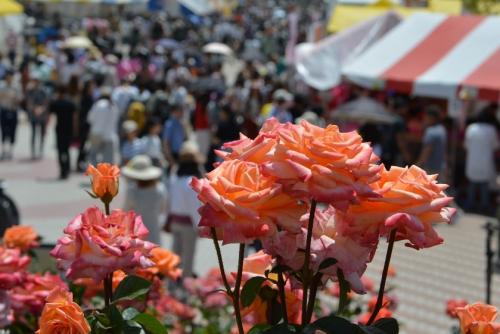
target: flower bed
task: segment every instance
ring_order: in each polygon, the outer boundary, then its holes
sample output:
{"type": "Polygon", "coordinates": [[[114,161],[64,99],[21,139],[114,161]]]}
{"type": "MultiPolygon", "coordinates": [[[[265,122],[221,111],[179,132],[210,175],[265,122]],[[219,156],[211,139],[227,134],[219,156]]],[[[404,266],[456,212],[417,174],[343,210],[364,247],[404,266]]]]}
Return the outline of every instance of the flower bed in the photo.
{"type": "MultiPolygon", "coordinates": [[[[137,214],[112,208],[112,202],[118,191],[119,168],[108,164],[88,167],[92,180],[91,196],[102,202],[102,208],[92,206],[71,220],[51,253],[62,276],[42,270],[47,267],[33,256],[40,242],[34,230],[26,226],[13,227],[6,232],[0,251],[0,326],[14,333],[160,333],[292,333],[393,334],[399,332],[399,324],[391,316],[397,302],[393,290],[385,286],[391,271],[390,262],[394,243],[400,241],[417,250],[438,246],[443,240],[432,226],[450,222],[454,210],[448,206],[452,199],[445,194],[446,185],[437,183],[437,175],[429,175],[417,166],[386,168],[356,132],[341,133],[334,124],[323,129],[303,121],[300,125],[281,124],[272,118],[265,123],[256,139],[243,138],[224,145],[225,151],[217,152],[224,160],[202,179],[193,178],[191,185],[201,201],[200,236],[213,239],[219,267],[200,278],[181,278],[178,256],[147,241],[148,231],[137,214]],[[363,275],[383,239],[389,243],[379,289],[363,275]],[[225,267],[219,242],[239,244],[238,265],[233,271],[225,267]],[[258,239],[263,246],[262,250],[245,258],[245,247],[258,239]]],[[[460,333],[465,334],[500,334],[500,324],[495,323],[496,310],[487,304],[449,304],[448,312],[460,319],[460,333]]]]}

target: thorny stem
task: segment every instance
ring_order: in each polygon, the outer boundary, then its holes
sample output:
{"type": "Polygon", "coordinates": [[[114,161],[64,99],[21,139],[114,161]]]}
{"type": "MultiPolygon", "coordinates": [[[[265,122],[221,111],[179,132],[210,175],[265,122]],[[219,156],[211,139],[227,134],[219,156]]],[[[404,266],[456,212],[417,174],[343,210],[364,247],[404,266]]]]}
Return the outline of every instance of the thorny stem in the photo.
{"type": "Polygon", "coordinates": [[[309,265],[310,259],[310,252],[312,237],[314,219],[316,208],[317,203],[315,199],[312,199],[308,224],[306,244],[305,255],[304,263],[302,271],[303,289],[302,314],[302,325],[307,324],[307,314],[308,298],[309,286],[311,277],[309,265]]]}
{"type": "Polygon", "coordinates": [[[374,321],[379,312],[382,307],[384,293],[386,281],[388,273],[389,266],[391,258],[397,230],[393,229],[390,234],[388,243],[388,247],[385,260],[384,265],[382,276],[378,293],[377,301],[373,311],[366,325],[371,325],[374,321]]]}

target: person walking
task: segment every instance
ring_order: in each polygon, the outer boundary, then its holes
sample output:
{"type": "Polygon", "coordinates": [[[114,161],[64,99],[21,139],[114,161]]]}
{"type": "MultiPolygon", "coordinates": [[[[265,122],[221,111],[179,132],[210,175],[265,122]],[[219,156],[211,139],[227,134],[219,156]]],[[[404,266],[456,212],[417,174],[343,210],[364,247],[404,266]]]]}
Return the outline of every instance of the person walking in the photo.
{"type": "Polygon", "coordinates": [[[118,144],[118,134],[119,110],[115,104],[111,99],[111,90],[105,87],[102,87],[100,98],[96,101],[88,113],[87,120],[90,128],[89,132],[90,142],[89,159],[91,164],[95,165],[99,162],[115,163],[115,148],[118,144]]]}
{"type": "Polygon", "coordinates": [[[432,105],[425,110],[424,124],[426,125],[423,137],[423,146],[418,160],[417,165],[423,168],[429,174],[439,174],[439,179],[441,183],[445,178],[447,153],[447,135],[445,127],[441,123],[441,112],[438,106],[432,105]]]}
{"type": "Polygon", "coordinates": [[[493,214],[492,206],[490,204],[490,182],[496,177],[495,158],[495,153],[500,147],[497,131],[494,125],[495,119],[494,114],[489,113],[489,108],[496,110],[498,107],[487,106],[480,114],[476,121],[466,128],[464,145],[466,150],[466,176],[469,182],[468,186],[466,208],[468,210],[477,210],[483,213],[493,214]],[[478,191],[479,193],[479,203],[476,202],[476,197],[478,191]]]}
{"type": "Polygon", "coordinates": [[[167,205],[167,193],[165,185],[160,181],[162,174],[162,169],[153,165],[151,159],[145,155],[137,155],[122,168],[122,174],[128,179],[128,187],[125,200],[124,210],[133,210],[141,216],[144,224],[149,230],[148,240],[161,246],[161,233],[160,224],[165,221],[167,205]]]}
{"type": "Polygon", "coordinates": [[[77,170],[82,172],[86,169],[85,163],[87,156],[87,152],[86,145],[89,133],[89,124],[87,120],[88,114],[94,102],[94,82],[91,80],[89,80],[84,83],[81,96],[78,117],[78,130],[79,152],[77,160],[77,170]]]}
{"type": "Polygon", "coordinates": [[[4,81],[0,82],[0,124],[2,135],[2,158],[9,160],[13,158],[13,150],[15,143],[18,120],[18,111],[22,97],[21,89],[14,83],[14,73],[10,71],[4,76],[4,81]]]}
{"type": "Polygon", "coordinates": [[[193,275],[194,253],[195,255],[197,237],[198,233],[196,228],[200,218],[198,211],[200,203],[195,192],[191,189],[190,184],[192,177],[202,177],[201,166],[203,163],[203,159],[195,142],[187,141],[183,145],[179,153],[178,164],[177,169],[172,171],[169,180],[169,192],[174,195],[169,197],[168,216],[167,222],[164,228],[165,231],[172,233],[173,237],[173,251],[181,257],[181,266],[185,277],[189,277],[193,275]]]}
{"type": "Polygon", "coordinates": [[[64,180],[68,178],[70,171],[70,155],[69,150],[72,138],[73,138],[73,132],[74,118],[76,110],[76,105],[66,95],[66,90],[65,86],[61,85],[56,88],[56,97],[49,105],[49,112],[55,114],[57,122],[55,132],[56,130],[56,138],[60,171],[60,179],[64,180]]]}
{"type": "Polygon", "coordinates": [[[164,154],[167,160],[170,165],[174,165],[177,161],[178,156],[183,143],[186,139],[187,135],[183,121],[183,111],[181,106],[176,105],[172,107],[170,118],[165,122],[162,135],[164,154]]]}
{"type": "Polygon", "coordinates": [[[38,159],[43,157],[46,128],[49,114],[48,109],[49,96],[46,88],[42,85],[37,77],[33,77],[31,83],[31,84],[28,88],[26,96],[26,106],[32,130],[31,143],[31,156],[32,160],[38,159]]]}

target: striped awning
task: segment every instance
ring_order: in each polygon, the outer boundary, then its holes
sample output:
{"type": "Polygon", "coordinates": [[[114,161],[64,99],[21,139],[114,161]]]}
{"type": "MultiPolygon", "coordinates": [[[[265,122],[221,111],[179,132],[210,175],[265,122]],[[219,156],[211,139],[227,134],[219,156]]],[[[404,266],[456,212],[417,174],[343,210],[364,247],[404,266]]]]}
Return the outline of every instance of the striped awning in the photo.
{"type": "Polygon", "coordinates": [[[350,81],[367,88],[392,90],[422,96],[445,98],[454,98],[463,88],[482,99],[496,101],[500,101],[500,16],[449,16],[438,14],[415,14],[401,23],[354,61],[344,68],[343,73],[350,81]]]}

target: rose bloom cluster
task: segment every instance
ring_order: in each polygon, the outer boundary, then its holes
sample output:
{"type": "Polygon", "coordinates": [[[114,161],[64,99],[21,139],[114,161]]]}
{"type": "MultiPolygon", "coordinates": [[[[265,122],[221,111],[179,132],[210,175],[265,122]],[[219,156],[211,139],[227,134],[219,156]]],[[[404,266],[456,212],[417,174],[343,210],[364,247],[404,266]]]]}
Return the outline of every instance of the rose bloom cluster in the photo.
{"type": "Polygon", "coordinates": [[[5,231],[0,248],[0,328],[4,328],[14,322],[29,324],[29,319],[25,318],[27,314],[37,317],[41,314],[47,298],[52,290],[58,288],[67,289],[67,285],[63,282],[59,276],[48,273],[43,274],[39,273],[32,273],[27,270],[31,262],[31,258],[27,253],[34,248],[39,246],[39,239],[38,235],[32,227],[21,225],[10,227],[5,231]]]}
{"type": "Polygon", "coordinates": [[[329,279],[338,280],[337,274],[340,269],[354,291],[361,293],[365,291],[361,278],[376,251],[379,240],[395,232],[395,240],[403,240],[407,246],[419,249],[431,247],[443,242],[434,228],[435,224],[449,223],[455,209],[447,207],[453,199],[443,192],[448,186],[437,183],[437,175],[429,175],[418,166],[385,168],[368,143],[364,142],[357,132],[342,133],[335,124],[322,128],[303,121],[298,125],[289,123],[281,124],[275,119],[269,119],[264,124],[255,140],[242,136],[240,140],[224,144],[223,150],[216,152],[224,160],[202,179],[193,178],[191,184],[203,205],[200,209],[201,219],[199,224],[200,236],[211,237],[214,231],[217,238],[225,243],[250,243],[257,239],[263,242],[264,251],[272,257],[276,263],[284,264],[297,271],[303,265],[306,245],[307,228],[312,204],[315,208],[310,261],[312,270],[322,272],[324,283],[329,279]],[[319,268],[324,260],[334,257],[336,264],[319,268]]]}

